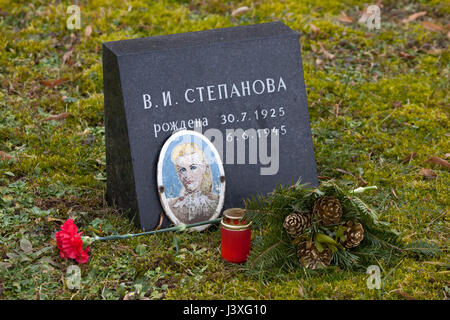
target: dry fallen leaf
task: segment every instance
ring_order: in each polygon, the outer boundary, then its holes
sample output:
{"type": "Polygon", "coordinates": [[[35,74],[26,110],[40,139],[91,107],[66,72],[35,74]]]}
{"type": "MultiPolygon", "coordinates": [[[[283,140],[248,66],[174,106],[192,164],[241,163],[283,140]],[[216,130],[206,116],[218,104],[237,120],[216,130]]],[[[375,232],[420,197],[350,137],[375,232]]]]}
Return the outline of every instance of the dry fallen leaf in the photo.
{"type": "Polygon", "coordinates": [[[43,79],[42,84],[50,88],[53,88],[67,81],[67,79],[63,78],[59,78],[61,79],[49,80],[44,80],[43,79]]]}
{"type": "Polygon", "coordinates": [[[237,17],[248,12],[250,10],[249,7],[245,6],[241,7],[240,7],[234,10],[231,15],[233,16],[231,17],[237,17]]]}
{"type": "Polygon", "coordinates": [[[396,199],[398,200],[399,199],[394,189],[392,188],[391,187],[391,192],[395,198],[396,199]]]}
{"type": "Polygon", "coordinates": [[[346,14],[344,11],[341,11],[341,14],[338,20],[344,23],[353,23],[354,21],[354,19],[346,14]]]}
{"type": "Polygon", "coordinates": [[[367,11],[367,6],[363,11],[360,18],[359,17],[358,23],[365,23],[369,17],[369,15],[367,11]]]}
{"type": "Polygon", "coordinates": [[[84,34],[86,38],[90,37],[90,34],[91,36],[93,30],[91,26],[89,25],[88,25],[85,30],[84,34]]]}
{"type": "Polygon", "coordinates": [[[47,219],[47,222],[57,221],[56,222],[64,223],[65,222],[61,219],[49,217],[47,217],[46,221],[47,219]]]}
{"type": "Polygon", "coordinates": [[[10,268],[12,265],[11,263],[4,262],[0,262],[0,267],[2,267],[6,269],[10,268]]]}
{"type": "Polygon", "coordinates": [[[73,49],[70,49],[70,50],[66,52],[63,56],[62,62],[63,66],[67,61],[70,65],[70,59],[72,55],[73,51],[73,49]]]}
{"type": "Polygon", "coordinates": [[[81,136],[85,136],[89,134],[91,132],[90,128],[87,128],[82,132],[77,133],[77,135],[81,136]]]}
{"type": "Polygon", "coordinates": [[[4,151],[0,151],[0,160],[10,160],[15,158],[12,156],[11,156],[5,152],[4,151]]]}
{"type": "Polygon", "coordinates": [[[410,60],[415,58],[414,56],[408,53],[404,52],[399,52],[399,56],[405,59],[410,60]]]}
{"type": "MultiPolygon", "coordinates": [[[[377,13],[377,10],[374,9],[373,6],[368,6],[370,7],[365,7],[358,21],[358,23],[359,23],[363,24],[367,22],[367,20],[371,17],[375,17],[377,13]],[[371,10],[369,11],[368,9],[370,8],[371,10]]],[[[383,6],[377,6],[381,8],[383,6]]]]}
{"type": "Polygon", "coordinates": [[[429,49],[428,54],[435,55],[439,55],[443,53],[443,49],[436,49],[438,48],[430,50],[429,49]]]}
{"type": "Polygon", "coordinates": [[[441,26],[431,22],[427,21],[423,21],[422,23],[423,27],[427,29],[428,30],[436,32],[443,32],[445,31],[444,27],[441,26]]]}
{"type": "Polygon", "coordinates": [[[411,153],[402,160],[401,162],[404,163],[410,162],[417,154],[416,152],[413,152],[411,153]]]}
{"type": "Polygon", "coordinates": [[[425,177],[425,178],[432,179],[437,177],[437,174],[432,170],[427,168],[423,168],[419,171],[419,175],[421,175],[425,177]]]}
{"type": "Polygon", "coordinates": [[[341,173],[346,174],[353,176],[354,176],[353,173],[350,172],[339,168],[335,168],[335,170],[341,173]]]}
{"type": "Polygon", "coordinates": [[[323,60],[319,58],[317,58],[315,62],[317,66],[321,66],[323,64],[323,60]]]}
{"type": "Polygon", "coordinates": [[[304,295],[304,291],[302,286],[300,284],[298,287],[298,292],[301,298],[302,297],[303,299],[304,295]]]}
{"type": "Polygon", "coordinates": [[[128,293],[124,296],[123,300],[135,300],[136,298],[136,293],[134,292],[130,292],[128,293]]]}
{"type": "Polygon", "coordinates": [[[324,55],[327,59],[331,60],[335,58],[335,56],[336,55],[332,54],[326,50],[321,42],[319,41],[318,43],[320,47],[320,52],[324,54],[324,55]]]}
{"type": "Polygon", "coordinates": [[[413,21],[422,16],[426,15],[427,12],[425,11],[420,11],[422,12],[418,12],[413,14],[409,16],[408,17],[408,18],[402,20],[403,23],[407,23],[413,21]]]}
{"type": "Polygon", "coordinates": [[[315,36],[316,36],[320,33],[320,29],[313,24],[311,22],[310,27],[313,32],[314,32],[315,36]]]}
{"type": "Polygon", "coordinates": [[[425,162],[430,162],[437,165],[444,166],[442,167],[450,168],[450,163],[447,161],[438,157],[434,156],[432,156],[425,162]]]}
{"type": "Polygon", "coordinates": [[[395,293],[407,299],[408,300],[417,300],[417,299],[407,293],[402,291],[398,289],[394,290],[395,293]]]}
{"type": "Polygon", "coordinates": [[[60,120],[62,120],[66,118],[71,114],[67,112],[64,113],[50,116],[42,120],[43,121],[60,120]]]}

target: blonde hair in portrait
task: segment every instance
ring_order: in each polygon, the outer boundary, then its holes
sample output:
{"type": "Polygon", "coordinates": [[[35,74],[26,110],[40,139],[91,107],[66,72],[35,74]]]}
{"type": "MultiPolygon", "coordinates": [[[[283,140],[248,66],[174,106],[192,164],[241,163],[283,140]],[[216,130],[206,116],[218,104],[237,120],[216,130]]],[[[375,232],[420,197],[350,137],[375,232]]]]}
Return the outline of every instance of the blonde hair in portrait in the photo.
{"type": "MultiPolygon", "coordinates": [[[[191,142],[192,143],[185,143],[177,145],[173,150],[171,155],[171,159],[176,169],[178,170],[176,161],[178,157],[185,156],[193,154],[197,154],[199,157],[205,169],[202,179],[201,186],[201,192],[206,195],[210,194],[212,191],[212,175],[210,167],[206,160],[203,150],[196,144],[191,142]]],[[[181,193],[180,191],[180,195],[185,193],[184,187],[181,193]]]]}

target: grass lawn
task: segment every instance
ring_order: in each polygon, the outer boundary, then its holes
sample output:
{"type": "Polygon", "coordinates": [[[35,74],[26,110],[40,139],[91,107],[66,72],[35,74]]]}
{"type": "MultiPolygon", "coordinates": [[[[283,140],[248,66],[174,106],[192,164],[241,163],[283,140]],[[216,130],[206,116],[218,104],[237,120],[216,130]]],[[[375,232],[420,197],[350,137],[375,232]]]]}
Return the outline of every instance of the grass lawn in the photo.
{"type": "Polygon", "coordinates": [[[449,101],[449,27],[450,3],[446,1],[382,1],[380,30],[371,30],[357,22],[367,2],[330,0],[236,1],[201,0],[189,1],[169,1],[117,0],[81,1],[81,30],[66,29],[67,7],[73,3],[65,1],[0,1],[0,299],[120,299],[124,297],[159,299],[386,299],[445,299],[450,297],[449,257],[448,252],[450,195],[448,167],[427,160],[432,156],[444,159],[450,156],[449,101]],[[80,289],[70,289],[64,280],[67,268],[76,262],[59,258],[54,235],[69,216],[86,235],[138,232],[128,218],[105,203],[105,150],[101,43],[106,41],[185,32],[280,20],[300,33],[310,116],[319,175],[351,188],[366,184],[378,186],[379,190],[365,193],[362,198],[380,212],[382,220],[390,222],[406,242],[427,238],[444,249],[440,258],[420,259],[404,258],[395,266],[386,266],[381,262],[382,289],[373,291],[366,287],[366,273],[344,272],[335,266],[311,276],[302,272],[283,274],[269,281],[250,278],[242,272],[242,266],[225,263],[220,256],[220,232],[216,227],[201,233],[185,233],[179,236],[180,254],[176,255],[171,234],[93,244],[89,263],[81,266],[82,283],[80,289]],[[249,6],[247,13],[233,17],[230,12],[242,6],[249,6]]]}

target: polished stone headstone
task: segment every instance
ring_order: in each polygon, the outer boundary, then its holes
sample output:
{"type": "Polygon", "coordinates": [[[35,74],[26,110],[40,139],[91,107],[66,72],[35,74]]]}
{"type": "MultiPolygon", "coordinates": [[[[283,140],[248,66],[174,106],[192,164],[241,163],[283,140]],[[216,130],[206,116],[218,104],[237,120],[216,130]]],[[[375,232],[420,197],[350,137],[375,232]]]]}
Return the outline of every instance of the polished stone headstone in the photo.
{"type": "MultiPolygon", "coordinates": [[[[162,210],[158,196],[156,169],[160,149],[168,137],[176,130],[183,129],[200,131],[210,138],[221,154],[227,183],[224,208],[243,206],[242,199],[260,193],[271,192],[278,184],[289,185],[301,177],[302,182],[317,186],[317,175],[309,119],[298,34],[281,22],[274,22],[257,25],[235,27],[188,33],[109,42],[103,44],[103,62],[107,171],[107,199],[113,205],[128,211],[134,216],[137,225],[147,230],[154,229],[159,223],[162,210]],[[239,151],[239,146],[244,146],[245,154],[239,151]]],[[[165,217],[164,227],[169,223],[165,217]]]]}

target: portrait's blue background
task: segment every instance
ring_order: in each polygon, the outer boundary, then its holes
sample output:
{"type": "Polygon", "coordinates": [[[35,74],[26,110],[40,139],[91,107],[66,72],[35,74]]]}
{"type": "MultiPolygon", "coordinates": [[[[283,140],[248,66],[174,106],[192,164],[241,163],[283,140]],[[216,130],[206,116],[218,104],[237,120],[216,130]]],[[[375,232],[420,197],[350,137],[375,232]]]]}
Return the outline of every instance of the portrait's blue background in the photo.
{"type": "Polygon", "coordinates": [[[178,145],[184,143],[189,143],[193,142],[199,146],[203,151],[207,162],[211,168],[213,183],[213,192],[219,195],[220,177],[220,172],[217,160],[209,145],[201,139],[192,135],[188,134],[179,137],[171,142],[168,147],[165,154],[163,155],[162,175],[162,179],[165,190],[165,194],[166,198],[178,197],[182,189],[182,185],[178,178],[175,166],[171,159],[171,155],[174,148],[178,145]]]}

